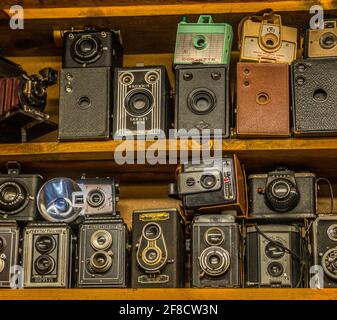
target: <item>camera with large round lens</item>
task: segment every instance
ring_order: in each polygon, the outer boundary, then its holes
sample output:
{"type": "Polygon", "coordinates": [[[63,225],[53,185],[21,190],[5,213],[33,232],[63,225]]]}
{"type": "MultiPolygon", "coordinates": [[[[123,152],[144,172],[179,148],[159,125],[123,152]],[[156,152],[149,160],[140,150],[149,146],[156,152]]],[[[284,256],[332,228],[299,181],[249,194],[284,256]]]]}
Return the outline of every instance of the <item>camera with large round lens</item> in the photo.
{"type": "Polygon", "coordinates": [[[217,182],[217,177],[211,174],[205,174],[201,176],[200,181],[201,186],[205,189],[210,189],[214,188],[217,182]]]}
{"type": "Polygon", "coordinates": [[[326,32],[320,37],[319,42],[320,46],[324,49],[330,49],[336,46],[337,42],[337,37],[334,33],[330,32],[326,32]]]}
{"type": "Polygon", "coordinates": [[[273,277],[280,277],[283,273],[284,269],[281,263],[277,262],[273,262],[269,264],[267,270],[270,276],[271,275],[273,277]]]}
{"type": "Polygon", "coordinates": [[[130,93],[125,97],[125,107],[127,111],[131,114],[135,116],[143,116],[147,114],[152,108],[153,104],[153,97],[151,93],[147,90],[137,90],[139,89],[128,92],[130,93]]]}
{"type": "Polygon", "coordinates": [[[90,241],[92,247],[96,250],[106,250],[110,248],[112,244],[112,237],[110,233],[108,231],[104,230],[96,230],[92,235],[90,241]]]}
{"type": "Polygon", "coordinates": [[[151,241],[157,240],[160,237],[161,233],[161,228],[158,224],[154,223],[148,223],[143,229],[143,235],[146,240],[151,241]]]}
{"type": "Polygon", "coordinates": [[[21,184],[17,182],[13,181],[8,181],[0,184],[0,213],[5,214],[15,214],[23,210],[27,206],[29,199],[28,193],[25,187],[21,184]]]}
{"type": "Polygon", "coordinates": [[[56,245],[54,237],[47,235],[42,235],[38,237],[35,243],[35,246],[37,250],[41,253],[49,253],[53,251],[56,245]]]}
{"type": "Polygon", "coordinates": [[[49,274],[54,270],[55,266],[55,262],[53,258],[47,255],[40,255],[36,260],[34,266],[37,273],[41,275],[45,275],[49,274]]]}
{"type": "Polygon", "coordinates": [[[285,252],[282,246],[282,243],[276,241],[274,242],[269,242],[265,248],[265,253],[267,256],[268,257],[272,259],[279,259],[283,257],[285,253],[285,252]]]}
{"type": "Polygon", "coordinates": [[[104,273],[108,271],[111,268],[112,264],[112,252],[100,251],[96,251],[90,258],[90,259],[89,263],[92,270],[98,273],[104,273]]]}
{"type": "Polygon", "coordinates": [[[230,265],[230,256],[227,250],[220,247],[208,247],[201,253],[199,261],[200,261],[200,266],[203,271],[208,275],[213,277],[217,277],[223,275],[228,269],[230,265]]]}
{"type": "Polygon", "coordinates": [[[220,243],[223,243],[225,236],[224,237],[224,232],[219,228],[214,227],[207,230],[205,234],[205,239],[206,243],[212,246],[218,246],[222,244],[220,243]]]}
{"type": "Polygon", "coordinates": [[[91,35],[83,35],[77,39],[73,42],[72,50],[73,59],[78,62],[82,64],[89,64],[94,62],[98,60],[101,56],[103,52],[103,45],[100,39],[95,36],[91,35]]]}
{"type": "Polygon", "coordinates": [[[188,106],[193,113],[200,115],[204,115],[210,113],[216,106],[216,95],[210,90],[205,88],[201,88],[195,90],[190,93],[187,99],[188,106]]]}
{"type": "Polygon", "coordinates": [[[101,207],[105,202],[105,195],[103,191],[99,190],[93,190],[91,191],[90,191],[87,198],[87,202],[91,207],[96,208],[101,207]]]}

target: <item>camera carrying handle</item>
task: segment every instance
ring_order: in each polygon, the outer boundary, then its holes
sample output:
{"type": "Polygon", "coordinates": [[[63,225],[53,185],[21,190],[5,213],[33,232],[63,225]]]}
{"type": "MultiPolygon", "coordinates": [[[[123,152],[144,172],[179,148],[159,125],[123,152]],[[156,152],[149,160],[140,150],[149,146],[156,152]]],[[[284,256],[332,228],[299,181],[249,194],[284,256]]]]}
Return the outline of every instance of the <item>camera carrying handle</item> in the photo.
{"type": "Polygon", "coordinates": [[[8,174],[14,175],[13,174],[17,175],[20,174],[21,170],[21,166],[19,162],[15,161],[8,161],[6,164],[6,166],[8,174]]]}
{"type": "Polygon", "coordinates": [[[170,183],[168,186],[168,196],[173,199],[180,200],[181,200],[181,198],[178,192],[178,188],[176,183],[170,183]]]}

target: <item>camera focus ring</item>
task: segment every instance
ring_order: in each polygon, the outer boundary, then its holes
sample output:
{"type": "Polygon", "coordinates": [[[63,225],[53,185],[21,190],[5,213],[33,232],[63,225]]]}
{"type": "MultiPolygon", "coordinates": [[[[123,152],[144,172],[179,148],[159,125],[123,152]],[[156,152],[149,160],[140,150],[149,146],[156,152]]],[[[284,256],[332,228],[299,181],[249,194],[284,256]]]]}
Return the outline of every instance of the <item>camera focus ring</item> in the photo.
{"type": "Polygon", "coordinates": [[[337,37],[334,33],[330,32],[323,33],[319,40],[319,43],[322,48],[327,49],[331,49],[336,46],[337,42],[337,37]]]}
{"type": "Polygon", "coordinates": [[[87,64],[92,63],[96,61],[101,57],[103,49],[103,45],[101,41],[96,37],[92,35],[83,35],[74,42],[72,50],[74,60],[82,64],[87,64]]]}
{"type": "Polygon", "coordinates": [[[209,113],[215,109],[217,100],[216,101],[216,96],[213,91],[210,90],[205,88],[199,88],[195,90],[194,90],[188,95],[187,102],[188,106],[193,113],[200,115],[204,115],[209,113]]]}
{"type": "Polygon", "coordinates": [[[332,248],[328,250],[324,253],[324,254],[321,261],[323,269],[327,276],[331,278],[332,279],[337,280],[337,250],[336,248],[332,248]]]}
{"type": "Polygon", "coordinates": [[[103,273],[107,272],[111,267],[112,265],[112,252],[100,251],[96,251],[90,258],[90,262],[89,260],[90,267],[94,272],[103,273]]]}
{"type": "Polygon", "coordinates": [[[27,205],[29,201],[29,196],[27,191],[25,187],[21,184],[14,181],[8,181],[0,184],[0,213],[5,214],[15,214],[24,209],[27,205]]]}
{"type": "Polygon", "coordinates": [[[203,271],[208,275],[214,277],[220,276],[224,274],[228,270],[230,266],[230,256],[227,250],[221,247],[213,246],[205,249],[201,254],[199,258],[200,266],[203,271]]]}
{"type": "Polygon", "coordinates": [[[90,241],[92,247],[96,250],[106,250],[110,248],[112,244],[112,235],[106,230],[96,230],[92,235],[90,241]]]}

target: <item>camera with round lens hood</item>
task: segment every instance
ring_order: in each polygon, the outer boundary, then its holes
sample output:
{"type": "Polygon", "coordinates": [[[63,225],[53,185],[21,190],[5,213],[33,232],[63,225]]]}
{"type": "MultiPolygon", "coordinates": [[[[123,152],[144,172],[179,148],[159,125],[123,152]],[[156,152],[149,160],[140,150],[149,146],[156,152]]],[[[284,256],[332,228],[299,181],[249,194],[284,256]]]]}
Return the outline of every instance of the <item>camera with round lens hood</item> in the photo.
{"type": "Polygon", "coordinates": [[[298,226],[292,225],[269,225],[247,226],[246,230],[245,277],[245,287],[267,287],[276,288],[289,287],[293,288],[298,287],[303,287],[306,269],[304,267],[307,263],[305,252],[305,241],[301,237],[301,230],[298,226]]]}
{"type": "Polygon", "coordinates": [[[113,135],[114,139],[123,139],[123,137],[133,137],[140,136],[165,138],[168,134],[169,129],[173,119],[172,115],[170,95],[170,85],[165,66],[148,66],[142,67],[116,68],[114,82],[114,100],[113,135]]]}
{"type": "Polygon", "coordinates": [[[64,288],[71,287],[74,281],[73,272],[75,260],[76,244],[76,239],[72,232],[71,228],[67,224],[59,223],[41,223],[28,224],[24,231],[24,247],[23,251],[24,255],[23,259],[24,273],[24,288],[40,288],[44,287],[57,288],[64,288]]]}
{"type": "Polygon", "coordinates": [[[326,18],[323,23],[323,28],[319,28],[317,25],[317,29],[308,29],[306,33],[304,51],[304,56],[310,58],[336,57],[337,57],[337,18],[330,19],[326,18]]]}
{"type": "Polygon", "coordinates": [[[193,220],[191,229],[192,231],[192,287],[241,287],[241,237],[239,224],[235,222],[236,211],[228,211],[215,215],[206,215],[196,216],[193,220]]]}
{"type": "Polygon", "coordinates": [[[176,83],[175,96],[175,127],[178,136],[186,136],[190,137],[199,136],[203,134],[216,135],[224,138],[228,138],[230,133],[230,111],[229,76],[228,65],[180,65],[175,68],[176,83]]]}
{"type": "Polygon", "coordinates": [[[253,174],[248,176],[249,208],[249,217],[256,219],[266,219],[291,220],[312,219],[316,218],[316,187],[315,185],[316,177],[313,173],[307,172],[294,172],[284,167],[280,167],[275,170],[266,174],[253,174]]]}
{"type": "Polygon", "coordinates": [[[19,163],[15,162],[7,162],[7,168],[8,174],[0,174],[0,220],[32,221],[37,220],[37,212],[36,199],[38,191],[42,184],[43,179],[40,175],[32,174],[20,174],[21,168],[19,163]]]}
{"type": "Polygon", "coordinates": [[[142,210],[134,211],[133,216],[132,243],[131,284],[132,288],[143,288],[164,287],[169,288],[180,287],[184,287],[185,250],[184,221],[177,209],[152,209],[150,210],[142,210]]]}
{"type": "Polygon", "coordinates": [[[246,193],[244,173],[237,156],[232,156],[226,156],[221,159],[207,163],[203,162],[199,164],[188,163],[181,166],[178,171],[177,178],[177,183],[170,185],[170,197],[181,199],[186,210],[198,211],[201,213],[206,213],[219,212],[223,209],[236,209],[239,215],[246,215],[246,193]]]}
{"type": "Polygon", "coordinates": [[[128,267],[127,260],[128,256],[127,252],[128,248],[128,232],[127,227],[121,218],[94,217],[86,220],[79,228],[79,239],[78,274],[77,287],[126,287],[128,283],[128,267]]]}
{"type": "Polygon", "coordinates": [[[0,224],[0,288],[7,288],[11,287],[11,278],[13,274],[11,269],[18,265],[19,249],[19,235],[20,231],[18,226],[15,221],[2,221],[0,224]]]}

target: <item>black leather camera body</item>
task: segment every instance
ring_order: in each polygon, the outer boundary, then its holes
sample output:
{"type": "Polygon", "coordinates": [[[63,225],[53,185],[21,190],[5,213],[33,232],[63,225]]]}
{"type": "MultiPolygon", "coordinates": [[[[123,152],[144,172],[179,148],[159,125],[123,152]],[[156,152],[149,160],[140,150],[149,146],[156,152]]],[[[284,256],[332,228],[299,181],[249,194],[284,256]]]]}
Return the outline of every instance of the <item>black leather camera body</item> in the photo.
{"type": "Polygon", "coordinates": [[[178,136],[200,136],[204,130],[209,130],[209,134],[214,135],[215,129],[222,130],[215,135],[228,139],[230,132],[230,113],[229,80],[229,73],[227,65],[181,65],[176,67],[175,76],[176,76],[175,109],[175,127],[178,136]]]}
{"type": "Polygon", "coordinates": [[[63,68],[95,67],[112,67],[121,66],[123,63],[123,50],[118,32],[112,31],[100,31],[88,29],[84,31],[70,32],[65,32],[64,37],[63,64],[63,68]]]}
{"type": "Polygon", "coordinates": [[[119,139],[130,136],[163,137],[164,133],[166,137],[172,120],[173,109],[171,111],[170,86],[165,66],[147,66],[142,67],[116,68],[114,80],[114,100],[113,135],[114,139],[119,139]]]}
{"type": "Polygon", "coordinates": [[[44,287],[57,288],[64,288],[71,287],[74,279],[72,271],[74,267],[76,247],[76,239],[68,225],[61,223],[41,223],[29,224],[24,230],[24,255],[23,259],[24,273],[24,288],[40,288],[44,287]]]}
{"type": "Polygon", "coordinates": [[[326,135],[337,135],[337,58],[312,58],[310,59],[299,59],[293,62],[291,69],[292,75],[293,116],[294,131],[295,135],[309,135],[313,136],[326,135]]]}
{"type": "Polygon", "coordinates": [[[245,273],[245,287],[270,287],[274,288],[289,287],[303,287],[301,268],[301,261],[303,264],[303,245],[300,232],[297,226],[283,225],[264,225],[256,226],[247,226],[246,233],[245,273]]]}
{"type": "Polygon", "coordinates": [[[152,210],[141,210],[133,212],[132,245],[131,282],[131,288],[173,288],[184,287],[185,244],[184,229],[184,222],[179,212],[175,209],[154,209],[152,210]]]}
{"type": "Polygon", "coordinates": [[[234,155],[232,156],[226,156],[221,159],[215,160],[209,163],[194,164],[190,163],[182,165],[177,177],[177,192],[182,201],[184,209],[198,211],[205,213],[219,212],[222,208],[233,209],[237,209],[239,215],[245,214],[246,202],[245,185],[242,168],[237,157],[234,155]]]}
{"type": "Polygon", "coordinates": [[[192,223],[192,287],[229,287],[233,288],[241,286],[241,242],[240,227],[235,221],[235,212],[231,215],[217,214],[219,215],[203,215],[195,217],[192,223]]]}
{"type": "Polygon", "coordinates": [[[43,179],[40,175],[32,174],[20,174],[20,165],[15,162],[9,162],[7,164],[8,174],[0,174],[0,220],[32,221],[36,220],[37,216],[36,198],[38,191],[42,184],[43,179]]]}
{"type": "Polygon", "coordinates": [[[78,281],[77,283],[78,287],[126,287],[128,283],[128,266],[127,261],[128,233],[127,228],[122,219],[112,218],[101,217],[86,220],[79,228],[79,254],[78,281]]]}
{"type": "Polygon", "coordinates": [[[14,273],[13,268],[18,265],[19,247],[19,235],[20,231],[15,221],[7,221],[5,222],[0,222],[0,288],[7,288],[11,287],[11,277],[14,273]]]}
{"type": "Polygon", "coordinates": [[[59,140],[106,140],[110,138],[111,132],[111,67],[98,67],[94,69],[90,68],[70,68],[61,70],[60,85],[59,129],[59,140]]]}
{"type": "Polygon", "coordinates": [[[282,167],[266,174],[253,174],[248,176],[249,208],[249,217],[256,219],[270,219],[289,220],[314,219],[316,216],[316,189],[315,182],[316,178],[314,174],[309,172],[294,172],[282,167]]]}
{"type": "Polygon", "coordinates": [[[337,288],[337,215],[321,215],[314,221],[312,229],[312,252],[313,254],[312,265],[317,268],[321,268],[324,270],[313,270],[311,276],[318,276],[318,283],[320,288],[337,288]]]}

